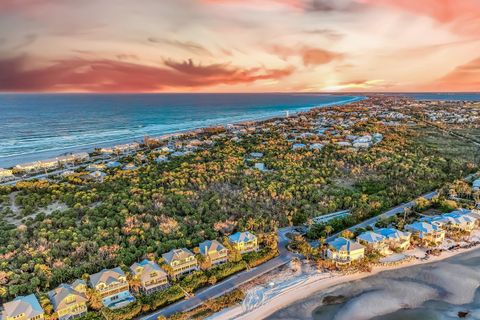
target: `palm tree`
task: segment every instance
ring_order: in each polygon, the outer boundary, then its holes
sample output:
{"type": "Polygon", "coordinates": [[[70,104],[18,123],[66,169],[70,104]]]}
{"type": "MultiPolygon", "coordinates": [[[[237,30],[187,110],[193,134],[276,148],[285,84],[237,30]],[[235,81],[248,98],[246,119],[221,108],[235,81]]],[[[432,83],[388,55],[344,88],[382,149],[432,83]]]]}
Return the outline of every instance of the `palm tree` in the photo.
{"type": "Polygon", "coordinates": [[[334,230],[332,226],[328,225],[326,225],[324,229],[326,235],[328,238],[333,231],[334,230]]]}

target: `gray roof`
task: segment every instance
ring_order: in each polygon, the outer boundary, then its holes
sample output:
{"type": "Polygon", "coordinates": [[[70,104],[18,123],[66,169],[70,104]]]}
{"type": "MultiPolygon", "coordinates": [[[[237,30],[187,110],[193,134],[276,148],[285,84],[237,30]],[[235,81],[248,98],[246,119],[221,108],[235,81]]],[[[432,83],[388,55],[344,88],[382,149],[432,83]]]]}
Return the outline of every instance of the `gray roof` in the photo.
{"type": "Polygon", "coordinates": [[[151,279],[155,279],[167,276],[166,272],[162,269],[161,269],[159,265],[153,261],[151,261],[146,259],[138,263],[134,263],[130,268],[130,269],[134,275],[139,277],[141,281],[145,282],[151,280],[151,279]],[[155,276],[152,276],[152,273],[155,273],[155,276]]]}
{"type": "Polygon", "coordinates": [[[32,318],[44,314],[44,312],[37,299],[34,294],[32,294],[25,296],[20,296],[11,301],[4,304],[4,312],[1,319],[6,319],[6,317],[14,317],[24,313],[27,318],[32,318]]]}
{"type": "Polygon", "coordinates": [[[222,244],[215,240],[208,240],[199,244],[199,250],[202,255],[208,255],[206,254],[212,251],[217,252],[219,252],[226,249],[222,244]]]}
{"type": "Polygon", "coordinates": [[[371,231],[368,231],[364,232],[357,237],[357,240],[361,240],[370,243],[377,243],[385,240],[386,239],[385,236],[382,235],[371,231]]]}
{"type": "Polygon", "coordinates": [[[75,297],[75,303],[80,303],[85,302],[88,300],[85,294],[77,291],[70,285],[66,284],[62,284],[54,289],[48,292],[49,298],[53,306],[55,311],[57,311],[69,307],[70,302],[67,302],[66,298],[70,296],[75,297]]]}
{"type": "Polygon", "coordinates": [[[125,277],[125,273],[122,271],[120,267],[115,267],[117,268],[109,269],[105,269],[95,274],[91,275],[90,276],[90,283],[92,287],[94,287],[98,284],[100,283],[104,283],[107,285],[111,284],[111,283],[119,281],[119,277],[125,277]]]}
{"type": "Polygon", "coordinates": [[[180,248],[182,249],[174,249],[166,253],[162,254],[162,256],[166,263],[169,264],[173,261],[179,260],[183,260],[189,257],[194,255],[191,251],[185,248],[180,248]]]}

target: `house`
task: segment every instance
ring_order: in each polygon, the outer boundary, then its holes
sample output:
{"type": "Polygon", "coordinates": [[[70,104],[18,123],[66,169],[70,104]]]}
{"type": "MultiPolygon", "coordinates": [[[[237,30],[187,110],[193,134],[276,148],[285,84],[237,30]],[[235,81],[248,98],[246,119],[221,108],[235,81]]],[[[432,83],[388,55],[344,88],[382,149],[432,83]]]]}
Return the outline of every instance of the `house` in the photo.
{"type": "Polygon", "coordinates": [[[258,241],[257,237],[248,231],[244,231],[246,232],[238,232],[234,234],[229,236],[229,241],[236,250],[243,254],[254,251],[258,251],[259,250],[258,241]]]}
{"type": "Polygon", "coordinates": [[[380,252],[380,254],[384,254],[388,253],[388,246],[386,237],[382,235],[372,231],[367,231],[357,236],[357,240],[359,243],[364,245],[371,250],[374,250],[380,252]]]}
{"type": "Polygon", "coordinates": [[[328,243],[328,248],[326,252],[327,254],[327,258],[341,264],[345,263],[349,263],[353,261],[358,260],[363,258],[365,253],[365,247],[357,242],[341,237],[340,237],[328,243]]]}
{"type": "Polygon", "coordinates": [[[224,263],[228,261],[228,251],[222,244],[215,240],[208,240],[199,244],[199,250],[200,254],[206,258],[210,262],[212,266],[218,265],[224,263]]]}
{"type": "Polygon", "coordinates": [[[153,261],[147,260],[146,259],[138,263],[135,263],[130,267],[133,277],[141,282],[141,288],[144,293],[149,294],[163,289],[169,286],[169,283],[167,274],[158,264],[153,261]]]}
{"type": "Polygon", "coordinates": [[[442,215],[429,218],[427,221],[442,228],[448,232],[463,231],[470,233],[475,229],[477,220],[474,216],[467,214],[458,213],[454,212],[448,213],[442,215]]]}
{"type": "Polygon", "coordinates": [[[292,150],[297,150],[306,148],[306,145],[302,143],[296,143],[292,145],[292,150]]]}
{"type": "Polygon", "coordinates": [[[99,181],[103,181],[106,175],[107,174],[101,171],[94,171],[96,172],[92,172],[87,175],[90,178],[99,181]]]}
{"type": "Polygon", "coordinates": [[[107,168],[116,168],[121,166],[121,163],[120,163],[116,161],[111,161],[113,162],[108,162],[106,165],[107,168]]]}
{"type": "Polygon", "coordinates": [[[379,133],[374,133],[372,136],[372,140],[374,144],[381,142],[383,139],[383,135],[379,133]]]}
{"type": "Polygon", "coordinates": [[[386,241],[391,249],[396,250],[394,249],[399,249],[404,250],[408,248],[410,246],[411,234],[410,232],[401,231],[393,228],[383,228],[375,230],[376,233],[380,234],[386,238],[386,241]]]}
{"type": "Polygon", "coordinates": [[[266,168],[265,164],[263,163],[255,163],[254,166],[254,168],[260,171],[269,171],[266,168]]]}
{"type": "Polygon", "coordinates": [[[129,163],[125,165],[122,169],[123,170],[134,170],[138,167],[136,165],[132,163],[129,163]]]}
{"type": "Polygon", "coordinates": [[[0,181],[2,180],[6,180],[14,177],[13,172],[13,170],[0,168],[0,181]]]}
{"type": "Polygon", "coordinates": [[[323,144],[319,143],[314,143],[310,145],[309,148],[311,150],[321,150],[324,146],[323,144]]]}
{"type": "Polygon", "coordinates": [[[173,276],[176,277],[176,276],[188,273],[199,270],[198,264],[197,260],[194,255],[191,251],[185,248],[175,249],[168,252],[162,255],[163,258],[166,264],[171,267],[173,276]]]}
{"type": "Polygon", "coordinates": [[[16,298],[12,301],[8,302],[3,305],[4,309],[1,320],[41,320],[45,319],[44,311],[41,306],[34,294],[31,294],[27,296],[20,296],[16,298]]]}
{"type": "Polygon", "coordinates": [[[167,162],[168,160],[169,159],[165,156],[161,155],[157,157],[155,161],[158,163],[167,162]]]}
{"type": "Polygon", "coordinates": [[[480,179],[477,179],[473,181],[472,185],[472,189],[474,192],[480,190],[480,179]]]}
{"type": "Polygon", "coordinates": [[[125,273],[118,267],[112,269],[105,269],[97,273],[90,276],[90,285],[97,293],[100,297],[102,302],[105,307],[112,309],[120,308],[127,305],[136,299],[131,295],[125,273]]]}
{"type": "Polygon", "coordinates": [[[67,284],[62,284],[55,289],[48,292],[48,296],[55,312],[58,316],[58,320],[71,320],[82,316],[87,313],[87,303],[88,299],[86,295],[86,287],[79,282],[75,282],[71,285],[67,284]]]}
{"type": "Polygon", "coordinates": [[[350,210],[344,210],[340,211],[318,216],[312,219],[315,224],[324,224],[332,220],[337,219],[343,219],[351,215],[351,214],[350,210]]]}
{"type": "Polygon", "coordinates": [[[250,155],[251,158],[255,159],[259,159],[263,157],[264,156],[263,153],[257,152],[251,152],[250,155]]]}
{"type": "Polygon", "coordinates": [[[354,140],[352,144],[354,148],[361,148],[365,149],[370,147],[372,144],[372,138],[370,135],[366,135],[358,138],[355,140],[354,140]]]}
{"type": "Polygon", "coordinates": [[[436,225],[425,222],[418,222],[418,221],[406,226],[405,225],[405,230],[410,231],[413,236],[425,242],[430,243],[438,244],[442,243],[445,237],[445,231],[436,225]]]}
{"type": "Polygon", "coordinates": [[[87,166],[86,169],[88,171],[95,171],[104,170],[106,167],[106,165],[102,163],[95,163],[87,166]]]}

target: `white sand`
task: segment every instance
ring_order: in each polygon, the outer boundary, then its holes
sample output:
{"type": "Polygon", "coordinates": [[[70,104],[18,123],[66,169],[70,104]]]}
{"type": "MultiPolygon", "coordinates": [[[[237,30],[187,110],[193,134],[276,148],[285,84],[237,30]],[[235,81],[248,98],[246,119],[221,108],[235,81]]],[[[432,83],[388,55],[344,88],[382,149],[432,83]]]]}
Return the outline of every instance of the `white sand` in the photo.
{"type": "MultiPolygon", "coordinates": [[[[317,292],[342,283],[353,281],[374,275],[383,271],[403,268],[440,261],[462,253],[478,249],[478,245],[474,247],[445,252],[438,256],[431,256],[427,259],[418,259],[410,261],[398,266],[376,267],[369,273],[357,273],[349,275],[343,275],[337,274],[331,277],[326,277],[324,273],[317,276],[310,276],[304,281],[292,281],[292,286],[282,290],[275,295],[270,296],[267,300],[264,300],[253,308],[246,308],[240,305],[232,307],[209,317],[210,320],[253,319],[262,319],[267,317],[273,313],[295,302],[306,298],[317,292]]],[[[407,253],[410,255],[423,257],[424,251],[420,249],[416,249],[407,253]]],[[[306,277],[304,275],[299,277],[306,277]]]]}

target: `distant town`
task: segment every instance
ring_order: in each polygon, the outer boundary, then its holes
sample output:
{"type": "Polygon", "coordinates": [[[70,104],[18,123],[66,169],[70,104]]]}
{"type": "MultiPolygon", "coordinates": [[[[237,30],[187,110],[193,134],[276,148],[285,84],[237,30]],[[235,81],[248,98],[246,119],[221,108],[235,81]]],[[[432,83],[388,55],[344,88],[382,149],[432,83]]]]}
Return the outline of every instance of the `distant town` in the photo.
{"type": "Polygon", "coordinates": [[[255,278],[276,283],[275,270],[297,268],[299,264],[312,266],[316,273],[332,274],[340,279],[345,274],[368,272],[377,266],[390,268],[431,259],[443,253],[468,249],[480,245],[480,139],[480,102],[417,101],[397,96],[371,95],[367,99],[342,106],[325,107],[273,119],[206,128],[105,148],[0,169],[0,268],[0,295],[2,320],[75,319],[200,319],[215,315],[219,311],[237,306],[235,317],[248,317],[252,308],[244,307],[246,289],[255,278]]]}

